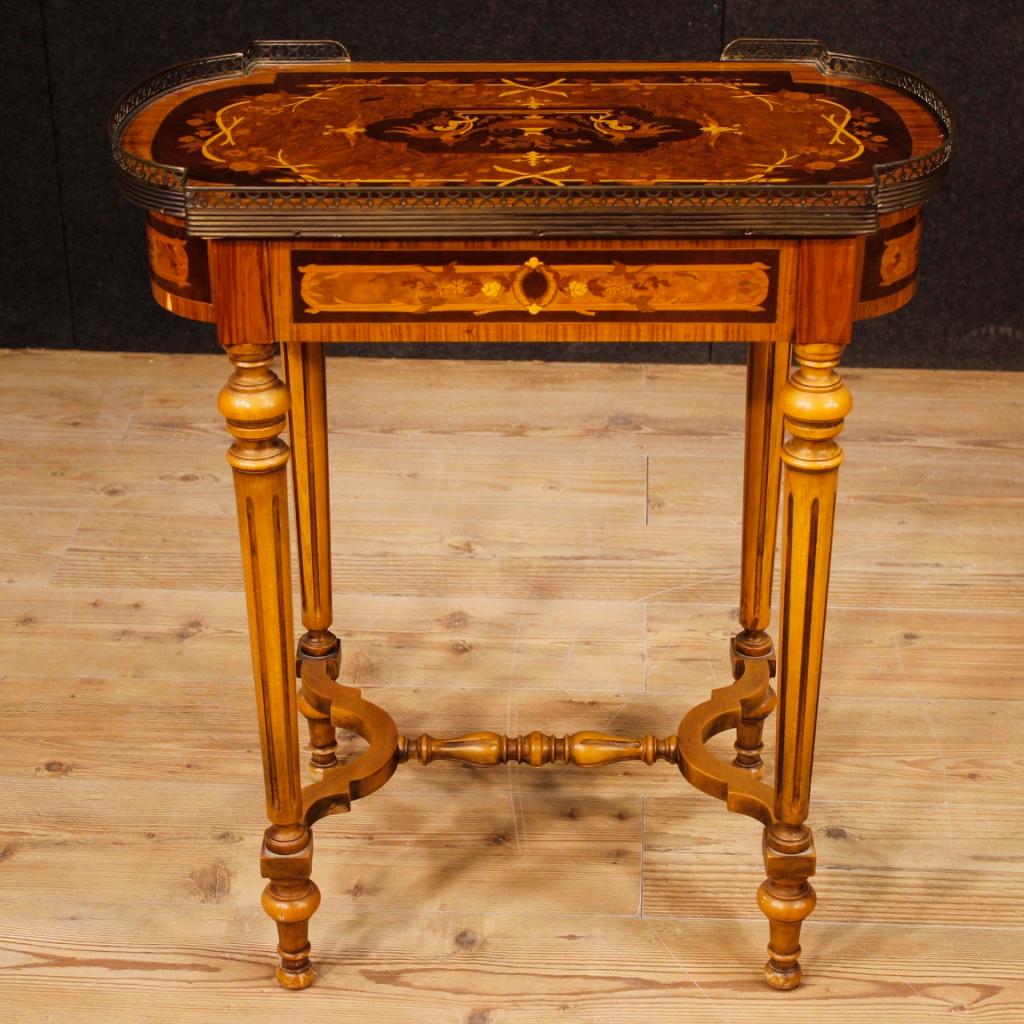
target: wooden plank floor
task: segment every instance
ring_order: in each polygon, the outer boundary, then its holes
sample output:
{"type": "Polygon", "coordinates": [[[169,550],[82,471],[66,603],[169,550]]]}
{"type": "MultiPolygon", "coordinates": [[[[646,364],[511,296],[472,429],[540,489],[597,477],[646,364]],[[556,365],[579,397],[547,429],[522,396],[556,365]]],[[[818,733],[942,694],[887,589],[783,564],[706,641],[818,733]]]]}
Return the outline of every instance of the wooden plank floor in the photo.
{"type": "MultiPolygon", "coordinates": [[[[378,794],[318,826],[315,873],[325,899],[311,926],[320,979],[307,993],[284,993],[271,982],[273,927],[258,906],[257,846],[264,814],[225,435],[214,400],[227,368],[223,357],[0,351],[0,780],[0,1019],[20,1022],[192,1024],[215,1022],[547,1023],[1024,1021],[1024,767],[1020,739],[1024,532],[1024,375],[850,370],[856,408],[847,425],[813,812],[820,856],[819,907],[805,929],[806,985],[795,993],[770,993],[759,980],[768,929],[753,900],[761,876],[758,827],[690,788],[669,765],[580,771],[407,766],[378,794]]],[[[470,729],[674,731],[683,710],[727,680],[727,639],[735,623],[743,375],[740,367],[338,360],[330,363],[337,621],[345,643],[343,675],[392,712],[405,732],[470,729]]]]}

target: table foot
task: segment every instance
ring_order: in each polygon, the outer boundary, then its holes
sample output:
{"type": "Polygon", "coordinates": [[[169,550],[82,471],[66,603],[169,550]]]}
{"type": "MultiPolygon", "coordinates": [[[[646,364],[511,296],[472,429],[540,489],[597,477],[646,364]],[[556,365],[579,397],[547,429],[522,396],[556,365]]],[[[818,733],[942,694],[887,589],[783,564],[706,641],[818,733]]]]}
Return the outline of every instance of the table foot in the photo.
{"type": "Polygon", "coordinates": [[[789,990],[798,987],[803,979],[799,958],[801,951],[799,936],[802,922],[813,910],[816,900],[814,889],[807,881],[797,884],[770,880],[763,882],[758,891],[758,903],[763,913],[769,918],[771,935],[768,948],[769,958],[764,966],[764,974],[769,986],[779,990],[789,990]]]}
{"type": "Polygon", "coordinates": [[[295,971],[287,969],[280,964],[275,971],[275,978],[281,987],[291,990],[300,990],[309,987],[317,977],[316,972],[310,964],[303,970],[295,971]]]}
{"type": "Polygon", "coordinates": [[[786,969],[780,969],[774,959],[771,959],[764,964],[763,972],[768,985],[774,989],[782,991],[795,989],[802,983],[802,972],[798,963],[786,969]]]}
{"type": "Polygon", "coordinates": [[[277,949],[280,960],[275,973],[278,982],[282,987],[295,990],[308,987],[316,975],[310,960],[310,945],[308,939],[308,923],[321,901],[319,889],[309,878],[312,865],[312,836],[310,830],[304,827],[284,828],[272,826],[267,831],[261,856],[261,872],[269,881],[262,895],[262,907],[277,925],[279,943],[277,949]]]}
{"type": "Polygon", "coordinates": [[[795,989],[801,983],[802,975],[799,959],[801,951],[799,941],[802,923],[815,907],[817,895],[807,879],[814,873],[816,856],[810,831],[806,826],[793,827],[777,822],[764,830],[763,851],[767,878],[759,888],[757,896],[759,907],[769,920],[770,927],[769,958],[764,967],[765,978],[771,987],[781,990],[795,989]]]}

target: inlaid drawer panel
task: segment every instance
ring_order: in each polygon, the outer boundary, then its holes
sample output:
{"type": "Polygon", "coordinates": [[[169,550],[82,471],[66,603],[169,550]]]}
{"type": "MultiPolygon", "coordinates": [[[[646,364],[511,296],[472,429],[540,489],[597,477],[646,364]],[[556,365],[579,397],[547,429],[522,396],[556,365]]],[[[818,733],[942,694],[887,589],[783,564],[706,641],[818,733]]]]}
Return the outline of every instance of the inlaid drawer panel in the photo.
{"type": "Polygon", "coordinates": [[[647,342],[776,341],[790,338],[793,330],[799,240],[782,239],[658,239],[416,239],[364,241],[342,238],[283,241],[213,240],[210,259],[220,268],[214,276],[214,292],[228,303],[219,313],[219,332],[227,345],[267,336],[274,340],[314,342],[647,342]],[[264,303],[231,309],[232,294],[253,291],[264,296],[264,303]]]}
{"type": "Polygon", "coordinates": [[[525,248],[519,251],[424,251],[410,252],[294,250],[290,255],[294,323],[331,323],[408,320],[411,316],[427,322],[525,322],[634,321],[640,316],[664,322],[774,323],[777,313],[779,251],[768,248],[733,251],[682,250],[668,251],[633,250],[568,252],[525,248]]]}

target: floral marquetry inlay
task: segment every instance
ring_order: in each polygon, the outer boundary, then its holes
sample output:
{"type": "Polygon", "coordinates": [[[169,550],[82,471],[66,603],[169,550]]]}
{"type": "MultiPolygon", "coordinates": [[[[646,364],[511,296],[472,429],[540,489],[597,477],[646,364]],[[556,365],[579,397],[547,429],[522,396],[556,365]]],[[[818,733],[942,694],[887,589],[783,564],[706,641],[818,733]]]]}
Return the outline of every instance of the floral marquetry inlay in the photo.
{"type": "Polygon", "coordinates": [[[150,231],[148,239],[148,251],[151,267],[154,273],[180,287],[187,286],[189,278],[189,264],[185,238],[176,238],[150,231]]]}
{"type": "Polygon", "coordinates": [[[880,265],[880,284],[884,287],[889,287],[905,278],[917,267],[919,254],[920,240],[920,231],[911,231],[885,242],[880,265]]]}
{"type": "Polygon", "coordinates": [[[887,226],[866,241],[860,301],[871,301],[890,296],[904,289],[916,279],[920,253],[921,218],[915,214],[887,226]]]}
{"type": "Polygon", "coordinates": [[[853,181],[870,178],[875,164],[907,157],[914,147],[901,118],[877,95],[829,84],[796,82],[789,71],[708,70],[698,74],[647,70],[512,71],[438,70],[369,72],[353,68],[277,72],[270,81],[227,83],[186,100],[167,113],[152,142],[153,157],[161,162],[186,167],[194,183],[450,186],[567,185],[698,183],[803,183],[853,181]]]}
{"type": "Polygon", "coordinates": [[[297,253],[292,256],[296,291],[295,318],[311,322],[323,319],[431,316],[447,319],[554,317],[573,319],[649,315],[662,319],[772,319],[777,253],[771,250],[730,253],[685,252],[645,253],[644,262],[634,262],[632,252],[622,258],[560,253],[545,259],[532,254],[517,264],[495,263],[493,253],[480,259],[469,253],[441,262],[426,261],[412,265],[383,263],[381,254],[348,260],[336,253],[297,253]]]}
{"type": "Polygon", "coordinates": [[[121,188],[138,205],[184,219],[189,236],[207,238],[426,238],[733,237],[779,238],[873,234],[884,213],[917,207],[937,193],[949,157],[952,125],[946,102],[918,77],[880,62],[829,53],[824,44],[802,41],[781,47],[730,46],[719,61],[614,62],[416,63],[350,60],[340,44],[283,42],[168,68],[141,83],[118,103],[110,124],[121,188]]]}

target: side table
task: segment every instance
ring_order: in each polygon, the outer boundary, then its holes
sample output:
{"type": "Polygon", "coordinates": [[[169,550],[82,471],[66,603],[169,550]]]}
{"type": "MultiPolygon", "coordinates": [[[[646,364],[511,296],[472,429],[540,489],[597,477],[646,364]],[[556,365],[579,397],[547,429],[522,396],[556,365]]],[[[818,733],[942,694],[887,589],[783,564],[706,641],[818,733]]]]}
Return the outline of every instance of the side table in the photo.
{"type": "Polygon", "coordinates": [[[883,63],[837,54],[809,40],[737,40],[714,63],[355,63],[335,41],[256,42],[245,51],[171,67],[124,96],[113,115],[110,136],[125,196],[146,208],[151,282],[156,301],[178,315],[213,323],[235,369],[219,397],[231,444],[269,820],[261,855],[265,909],[278,926],[280,985],[299,990],[313,981],[307,923],[321,899],[312,872],[312,824],[380,788],[406,761],[598,765],[627,760],[672,762],[693,785],[761,823],[766,877],[757,899],[771,926],[765,977],[778,990],[800,984],[800,925],[814,907],[815,856],[808,814],[840,446],[836,442],[852,400],[836,369],[855,322],[907,304],[915,292],[922,205],[938,191],[950,155],[952,122],[943,100],[919,78],[883,63]],[[401,735],[390,715],[339,681],[340,647],[332,625],[324,342],[325,341],[738,341],[748,343],[740,620],[731,648],[732,681],[685,714],[675,735],[632,737],[592,732],[508,736],[486,731],[446,738],[401,735]],[[287,473],[291,461],[304,633],[294,643],[287,473]],[[782,500],[778,654],[768,633],[781,478],[782,500]],[[777,708],[774,779],[765,782],[761,757],[764,720],[777,708]],[[337,759],[336,729],[362,735],[367,750],[348,762],[337,759]],[[709,737],[735,729],[735,757],[729,764],[706,749],[709,737]],[[312,781],[302,783],[298,715],[308,721],[312,781]],[[279,344],[283,379],[270,368],[279,344]]]}

